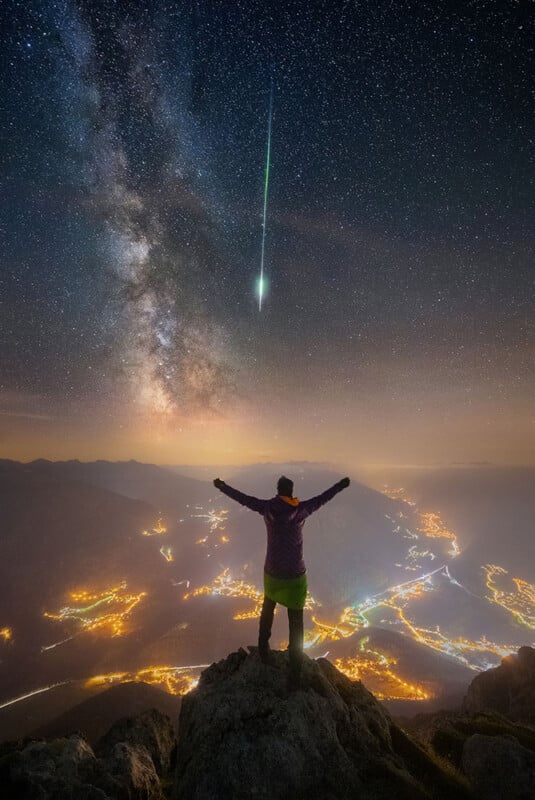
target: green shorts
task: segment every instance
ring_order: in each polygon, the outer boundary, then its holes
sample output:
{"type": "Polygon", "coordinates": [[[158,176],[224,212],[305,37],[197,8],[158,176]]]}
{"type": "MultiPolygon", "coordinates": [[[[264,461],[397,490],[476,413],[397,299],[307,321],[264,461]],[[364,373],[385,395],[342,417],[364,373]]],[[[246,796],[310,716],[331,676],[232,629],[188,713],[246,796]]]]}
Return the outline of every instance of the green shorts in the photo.
{"type": "Polygon", "coordinates": [[[264,592],[266,597],[292,610],[302,610],[305,604],[307,592],[307,580],[306,573],[295,578],[284,579],[276,578],[264,573],[264,592]]]}

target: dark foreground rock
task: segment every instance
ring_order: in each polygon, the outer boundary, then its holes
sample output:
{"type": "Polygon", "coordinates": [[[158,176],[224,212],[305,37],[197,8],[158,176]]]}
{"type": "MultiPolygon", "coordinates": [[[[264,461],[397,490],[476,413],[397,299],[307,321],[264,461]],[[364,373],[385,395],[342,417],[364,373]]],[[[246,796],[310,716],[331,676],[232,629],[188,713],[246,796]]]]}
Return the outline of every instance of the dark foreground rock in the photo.
{"type": "Polygon", "coordinates": [[[411,721],[410,729],[438,755],[462,771],[478,796],[487,800],[530,800],[535,797],[535,690],[535,649],[522,646],[516,654],[505,657],[497,668],[490,669],[475,677],[469,687],[460,713],[443,712],[435,715],[424,715],[411,721]]]}
{"type": "Polygon", "coordinates": [[[476,734],[467,740],[463,748],[462,761],[463,770],[477,791],[478,795],[486,800],[531,800],[535,795],[535,753],[519,744],[514,738],[502,736],[487,736],[476,734]]]}
{"type": "Polygon", "coordinates": [[[115,685],[70,707],[58,716],[53,715],[44,723],[36,727],[31,726],[20,735],[22,737],[50,739],[64,736],[70,732],[79,731],[93,747],[117,720],[126,717],[135,717],[150,709],[156,709],[177,723],[180,708],[181,698],[149,684],[132,681],[115,685]]]}
{"type": "Polygon", "coordinates": [[[394,724],[388,713],[360,682],[351,682],[324,659],[313,661],[305,657],[301,688],[290,693],[287,688],[287,654],[274,652],[273,665],[263,665],[256,654],[240,650],[204,671],[197,689],[184,698],[180,716],[176,779],[173,796],[178,800],[234,800],[267,799],[368,800],[417,800],[421,798],[467,798],[473,796],[453,772],[447,774],[426,752],[394,724]]]}
{"type": "Polygon", "coordinates": [[[458,769],[462,769],[464,748],[469,739],[478,736],[487,739],[491,737],[507,737],[516,741],[522,746],[535,752],[535,727],[513,722],[499,714],[491,711],[471,714],[444,711],[433,714],[420,715],[404,723],[404,727],[420,741],[428,746],[441,758],[445,759],[458,769]]]}
{"type": "Polygon", "coordinates": [[[468,713],[474,713],[486,710],[495,711],[513,720],[531,724],[535,724],[535,649],[531,647],[521,647],[516,654],[508,656],[502,659],[500,666],[486,671],[477,676],[470,685],[463,704],[463,710],[468,713]]]}
{"type": "Polygon", "coordinates": [[[105,757],[107,753],[111,752],[116,744],[123,742],[136,746],[141,746],[145,748],[150,756],[157,774],[161,776],[169,772],[176,754],[176,735],[170,718],[155,709],[151,709],[137,716],[124,718],[115,723],[105,735],[98,742],[95,749],[97,755],[105,757]]]}
{"type": "Polygon", "coordinates": [[[159,800],[163,797],[160,778],[169,770],[176,742],[170,719],[153,709],[136,718],[119,720],[97,745],[97,755],[80,733],[47,742],[40,740],[23,743],[5,743],[0,750],[0,784],[4,800],[159,800]]]}

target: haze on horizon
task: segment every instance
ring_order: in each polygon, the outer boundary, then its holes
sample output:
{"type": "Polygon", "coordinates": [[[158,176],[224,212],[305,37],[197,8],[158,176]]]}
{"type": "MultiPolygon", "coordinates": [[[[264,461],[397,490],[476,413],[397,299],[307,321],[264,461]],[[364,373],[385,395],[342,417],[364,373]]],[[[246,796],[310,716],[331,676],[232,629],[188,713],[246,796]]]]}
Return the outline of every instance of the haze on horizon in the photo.
{"type": "Polygon", "coordinates": [[[175,0],[160,4],[75,0],[8,2],[1,34],[3,59],[0,119],[5,136],[2,170],[7,201],[0,212],[4,259],[0,280],[0,439],[2,456],[15,459],[130,459],[165,464],[219,465],[296,460],[328,462],[349,470],[372,465],[473,463],[535,465],[535,362],[532,158],[530,9],[489,0],[477,8],[413,2],[388,10],[370,0],[357,4],[314,0],[283,9],[275,2],[197,3],[175,0]],[[267,293],[260,313],[254,291],[259,266],[268,102],[272,77],[274,93],[269,204],[265,242],[267,293]]]}

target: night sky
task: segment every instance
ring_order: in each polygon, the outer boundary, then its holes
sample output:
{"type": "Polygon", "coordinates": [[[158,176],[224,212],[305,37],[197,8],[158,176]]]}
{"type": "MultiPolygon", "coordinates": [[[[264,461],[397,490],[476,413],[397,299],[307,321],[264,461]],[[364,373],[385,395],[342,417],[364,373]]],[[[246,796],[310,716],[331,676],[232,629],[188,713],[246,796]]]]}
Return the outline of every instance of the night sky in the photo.
{"type": "Polygon", "coordinates": [[[267,460],[323,460],[350,467],[374,464],[535,463],[535,289],[533,206],[533,118],[534,31],[532,2],[357,1],[259,2],[255,0],[186,2],[9,0],[2,4],[1,92],[0,442],[3,456],[15,458],[134,458],[162,463],[240,463],[267,460]],[[265,263],[268,291],[260,313],[255,289],[259,274],[270,82],[274,91],[265,263]]]}

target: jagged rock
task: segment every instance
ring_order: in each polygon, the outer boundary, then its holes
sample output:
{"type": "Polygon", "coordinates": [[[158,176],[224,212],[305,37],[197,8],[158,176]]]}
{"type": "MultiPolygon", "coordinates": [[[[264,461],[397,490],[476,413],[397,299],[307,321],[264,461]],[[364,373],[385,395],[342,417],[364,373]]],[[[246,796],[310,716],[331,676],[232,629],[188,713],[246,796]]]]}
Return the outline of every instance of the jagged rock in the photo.
{"type": "Polygon", "coordinates": [[[21,744],[13,743],[3,747],[0,759],[0,782],[3,800],[159,800],[162,796],[160,782],[150,755],[145,746],[122,742],[114,744],[111,751],[102,758],[97,758],[90,746],[79,734],[65,738],[55,739],[51,741],[33,741],[21,744]]]}
{"type": "Polygon", "coordinates": [[[475,735],[489,737],[505,737],[513,738],[523,746],[535,753],[535,730],[530,726],[512,722],[499,714],[490,712],[482,712],[478,714],[452,714],[436,726],[430,739],[430,743],[434,751],[457,767],[462,768],[462,758],[466,742],[475,735]]]}
{"type": "Polygon", "coordinates": [[[0,784],[5,791],[8,798],[23,798],[27,800],[70,799],[73,792],[92,800],[107,800],[106,795],[91,784],[87,784],[83,776],[87,771],[91,771],[96,761],[95,755],[89,745],[77,734],[68,738],[56,739],[51,742],[33,741],[18,749],[14,746],[0,761],[0,784]]]}
{"type": "Polygon", "coordinates": [[[151,757],[157,773],[161,776],[170,770],[172,760],[176,751],[176,735],[171,721],[168,716],[155,709],[151,709],[133,717],[128,717],[118,720],[99,741],[95,748],[97,755],[102,755],[111,751],[112,747],[119,742],[126,742],[136,746],[144,746],[151,757]]]}
{"type": "MultiPolygon", "coordinates": [[[[20,736],[38,739],[51,739],[67,735],[76,731],[81,732],[85,739],[94,747],[115,722],[125,717],[134,717],[149,709],[157,709],[173,720],[178,719],[181,701],[179,696],[169,694],[156,686],[136,681],[131,681],[124,683],[118,683],[103,691],[85,698],[82,702],[70,707],[57,716],[48,708],[48,721],[33,728],[28,722],[24,722],[21,716],[12,720],[12,730],[21,730],[20,736]]],[[[49,700],[52,705],[56,702],[56,694],[52,692],[49,700]]],[[[2,726],[0,722],[0,739],[2,735],[2,726]]],[[[9,723],[5,719],[4,730],[9,723]]]]}
{"type": "Polygon", "coordinates": [[[304,798],[322,800],[375,799],[459,798],[472,796],[453,777],[445,775],[424,750],[414,743],[395,725],[386,711],[360,682],[352,682],[335,669],[326,659],[304,659],[301,689],[293,692],[287,690],[287,654],[274,651],[274,667],[262,664],[257,655],[240,650],[202,673],[198,688],[184,698],[180,716],[176,779],[173,796],[177,800],[249,800],[253,798],[275,800],[304,798]]]}
{"type": "Polygon", "coordinates": [[[160,782],[151,757],[146,748],[142,746],[138,746],[125,742],[115,744],[111,753],[106,760],[106,765],[113,778],[120,783],[121,787],[120,797],[130,800],[134,798],[141,800],[159,800],[162,796],[160,782]]]}
{"type": "Polygon", "coordinates": [[[463,749],[462,758],[463,769],[479,795],[489,800],[532,800],[535,795],[535,753],[521,745],[513,738],[501,736],[487,736],[476,734],[467,739],[463,749]]]}
{"type": "Polygon", "coordinates": [[[512,721],[495,712],[483,712],[472,714],[449,712],[438,712],[434,714],[422,715],[408,722],[407,729],[432,748],[437,755],[446,759],[457,768],[461,769],[463,751],[466,741],[475,734],[486,736],[504,736],[513,737],[521,744],[535,753],[535,728],[512,721]]]}
{"type": "Polygon", "coordinates": [[[475,677],[469,687],[463,703],[463,710],[469,713],[473,713],[484,710],[494,710],[514,720],[535,724],[535,649],[530,647],[521,647],[517,654],[508,656],[502,659],[500,666],[486,671],[475,677]]]}

